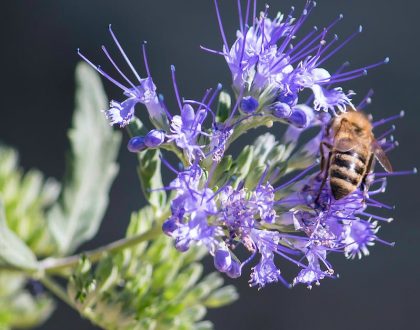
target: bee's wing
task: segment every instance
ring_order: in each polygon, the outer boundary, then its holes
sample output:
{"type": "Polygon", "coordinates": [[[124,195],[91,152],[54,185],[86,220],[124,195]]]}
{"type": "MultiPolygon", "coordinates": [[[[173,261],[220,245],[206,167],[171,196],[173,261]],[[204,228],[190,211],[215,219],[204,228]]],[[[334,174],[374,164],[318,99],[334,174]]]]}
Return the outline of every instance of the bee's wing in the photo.
{"type": "Polygon", "coordinates": [[[384,151],[377,141],[377,140],[374,139],[372,142],[372,151],[374,154],[376,158],[384,169],[388,172],[393,172],[392,166],[389,160],[384,151]]]}

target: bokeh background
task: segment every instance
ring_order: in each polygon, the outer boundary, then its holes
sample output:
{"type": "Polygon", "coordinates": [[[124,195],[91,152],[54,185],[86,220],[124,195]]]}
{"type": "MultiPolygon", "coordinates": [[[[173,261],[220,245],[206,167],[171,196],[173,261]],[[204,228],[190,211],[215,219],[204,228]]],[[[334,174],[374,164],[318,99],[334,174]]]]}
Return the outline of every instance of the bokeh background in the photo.
{"type": "MultiPolygon", "coordinates": [[[[140,46],[142,40],[148,40],[148,53],[154,80],[170,104],[174,105],[169,66],[175,63],[181,93],[188,98],[199,98],[205,89],[220,82],[229,87],[230,75],[222,58],[200,51],[199,44],[219,49],[221,42],[212,0],[88,0],[15,1],[2,2],[0,26],[2,49],[0,53],[1,77],[0,140],[20,150],[22,165],[26,168],[36,167],[51,177],[62,178],[68,144],[66,133],[71,121],[74,91],[74,68],[79,59],[75,53],[78,46],[98,64],[107,63],[99,48],[103,44],[113,47],[107,28],[110,22],[130,57],[143,73],[140,46]]],[[[260,291],[248,287],[246,275],[232,282],[239,288],[241,299],[225,309],[209,311],[208,318],[214,322],[217,329],[383,329],[420,329],[420,219],[419,176],[390,178],[387,194],[381,197],[382,201],[396,205],[396,210],[388,214],[397,220],[382,227],[380,237],[397,243],[394,249],[378,244],[371,249],[371,256],[355,261],[347,261],[340,255],[332,257],[336,269],[341,275],[339,280],[325,280],[311,291],[302,286],[289,290],[280,285],[272,285],[260,291]]],[[[369,75],[343,86],[355,90],[360,98],[372,87],[375,91],[374,102],[368,110],[377,118],[389,116],[405,108],[407,117],[397,122],[397,136],[401,146],[389,156],[396,169],[409,169],[420,164],[420,91],[420,43],[418,21],[420,3],[413,0],[388,1],[376,0],[321,0],[304,29],[309,30],[312,25],[325,26],[342,12],[345,19],[334,29],[343,39],[362,24],[365,31],[328,63],[327,68],[332,70],[346,60],[350,60],[353,68],[378,61],[386,56],[391,58],[390,64],[371,71],[369,75]]],[[[98,236],[83,248],[92,248],[122,237],[131,212],[144,204],[135,172],[135,157],[124,149],[120,153],[121,172],[112,189],[110,206],[98,236]]],[[[54,316],[39,329],[96,329],[87,321],[83,320],[65,305],[60,304],[54,316]]],[[[221,5],[228,41],[233,40],[238,22],[235,0],[223,0],[221,5]]],[[[271,0],[271,15],[280,10],[287,11],[291,4],[301,9],[305,0],[271,0]]],[[[122,93],[106,81],[105,86],[110,97],[119,99],[122,93]]],[[[207,260],[207,269],[212,270],[211,261],[207,260]]]]}

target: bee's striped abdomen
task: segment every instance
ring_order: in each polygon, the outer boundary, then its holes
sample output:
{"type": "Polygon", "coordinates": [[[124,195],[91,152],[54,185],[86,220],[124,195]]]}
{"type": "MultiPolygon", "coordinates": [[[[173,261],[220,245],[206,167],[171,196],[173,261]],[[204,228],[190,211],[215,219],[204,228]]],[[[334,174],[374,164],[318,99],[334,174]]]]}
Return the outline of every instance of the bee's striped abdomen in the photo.
{"type": "Polygon", "coordinates": [[[345,152],[336,151],[334,152],[331,160],[329,172],[330,178],[330,185],[332,193],[335,199],[338,200],[355,191],[360,184],[364,176],[366,169],[366,157],[353,150],[345,152]]]}

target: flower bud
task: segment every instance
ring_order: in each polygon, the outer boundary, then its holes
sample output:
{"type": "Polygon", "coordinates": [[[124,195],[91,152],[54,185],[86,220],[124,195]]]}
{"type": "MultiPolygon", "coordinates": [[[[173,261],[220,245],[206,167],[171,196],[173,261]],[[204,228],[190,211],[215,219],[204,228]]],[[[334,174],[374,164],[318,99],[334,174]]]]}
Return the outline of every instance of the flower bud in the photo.
{"type": "Polygon", "coordinates": [[[131,138],[128,143],[127,147],[130,152],[136,153],[146,149],[146,146],[144,142],[144,137],[142,136],[137,136],[132,138],[131,138]]]}
{"type": "Polygon", "coordinates": [[[241,276],[241,264],[237,261],[236,260],[232,260],[231,264],[226,273],[230,278],[237,278],[241,276]]]}
{"type": "Polygon", "coordinates": [[[186,252],[189,249],[191,242],[189,239],[176,238],[175,241],[175,247],[178,251],[182,252],[186,252]]]}
{"type": "Polygon", "coordinates": [[[232,260],[231,257],[230,253],[227,249],[223,248],[220,248],[215,251],[214,258],[214,264],[216,268],[217,269],[221,272],[224,272],[228,270],[231,265],[232,260]]]}
{"type": "Polygon", "coordinates": [[[251,113],[255,111],[257,109],[259,104],[257,100],[251,96],[247,96],[243,97],[240,103],[240,107],[243,112],[247,113],[251,113]]]}
{"type": "Polygon", "coordinates": [[[164,222],[162,226],[162,230],[166,235],[171,236],[174,231],[178,228],[178,225],[175,219],[171,218],[169,218],[164,222]]]}
{"type": "Polygon", "coordinates": [[[307,106],[305,105],[300,105],[293,107],[292,112],[292,113],[288,119],[289,122],[299,128],[304,128],[308,127],[311,123],[314,117],[313,110],[307,106]]]}
{"type": "Polygon", "coordinates": [[[159,130],[150,130],[152,131],[148,132],[144,138],[144,144],[148,147],[153,148],[157,147],[163,143],[165,138],[165,134],[163,131],[159,130]]]}
{"type": "Polygon", "coordinates": [[[297,103],[298,98],[297,94],[293,93],[288,93],[282,92],[278,95],[277,99],[280,103],[284,103],[290,106],[291,107],[295,106],[297,103]]]}
{"type": "Polygon", "coordinates": [[[276,102],[273,106],[273,115],[278,118],[282,118],[281,119],[290,117],[292,113],[292,109],[291,108],[288,104],[280,102],[276,102]]]}

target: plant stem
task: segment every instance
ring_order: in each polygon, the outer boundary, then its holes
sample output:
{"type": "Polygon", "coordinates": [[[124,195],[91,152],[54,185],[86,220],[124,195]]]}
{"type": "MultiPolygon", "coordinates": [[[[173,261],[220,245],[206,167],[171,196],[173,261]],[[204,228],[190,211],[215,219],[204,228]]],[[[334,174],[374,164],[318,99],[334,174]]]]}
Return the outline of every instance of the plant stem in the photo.
{"type": "Polygon", "coordinates": [[[77,309],[73,302],[70,299],[67,294],[61,286],[59,285],[52,279],[48,276],[47,277],[46,275],[39,279],[39,280],[45,287],[60,299],[70,306],[71,308],[76,309],[77,309]]]}
{"type": "Polygon", "coordinates": [[[81,257],[84,256],[89,259],[93,263],[98,262],[102,256],[106,253],[114,253],[120,251],[124,249],[138,244],[142,242],[151,240],[161,234],[161,230],[160,226],[156,226],[141,234],[119,240],[93,250],[85,252],[71,256],[62,258],[48,258],[40,262],[40,267],[43,272],[48,273],[56,273],[66,268],[73,267],[77,265],[81,257]]]}

